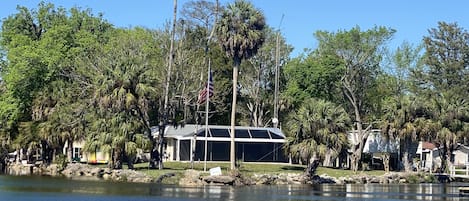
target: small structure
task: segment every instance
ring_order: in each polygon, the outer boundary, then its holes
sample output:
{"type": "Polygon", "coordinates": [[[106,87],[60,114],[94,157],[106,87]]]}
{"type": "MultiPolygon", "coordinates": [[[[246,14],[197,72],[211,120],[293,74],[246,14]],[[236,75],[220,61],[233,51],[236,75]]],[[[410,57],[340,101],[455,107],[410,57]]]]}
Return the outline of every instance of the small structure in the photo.
{"type": "Polygon", "coordinates": [[[451,160],[454,166],[464,166],[468,164],[469,164],[469,147],[458,143],[452,153],[452,157],[451,160]]]}
{"type": "Polygon", "coordinates": [[[439,150],[436,145],[430,142],[428,142],[420,141],[417,150],[416,154],[420,159],[420,163],[418,164],[418,168],[423,170],[431,172],[435,169],[436,169],[440,168],[442,163],[439,150]]]}
{"type": "MultiPolygon", "coordinates": [[[[92,152],[83,152],[83,148],[85,143],[84,139],[83,141],[78,141],[73,143],[72,157],[72,161],[75,162],[87,163],[92,164],[105,164],[109,162],[110,160],[110,154],[108,153],[103,152],[99,150],[96,150],[92,152]]],[[[64,148],[63,147],[63,152],[66,156],[67,152],[68,142],[66,142],[64,148]]]]}
{"type": "MultiPolygon", "coordinates": [[[[207,137],[205,134],[205,125],[187,124],[183,126],[168,126],[165,130],[165,151],[164,156],[167,161],[205,161],[205,151],[207,151],[207,161],[230,161],[230,143],[231,139],[230,126],[208,125],[207,137]],[[205,148],[205,143],[208,146],[205,148]]],[[[289,162],[283,151],[282,147],[286,141],[285,136],[279,128],[243,127],[238,125],[235,130],[236,159],[245,162],[289,162]]],[[[159,133],[159,129],[153,126],[152,131],[153,137],[157,137],[159,133]]]]}
{"type": "MultiPolygon", "coordinates": [[[[398,139],[391,139],[383,137],[380,129],[372,129],[368,137],[363,149],[363,153],[365,154],[365,158],[364,162],[368,162],[370,168],[375,169],[386,169],[387,164],[389,164],[390,168],[394,170],[398,170],[399,153],[400,145],[398,139]]],[[[351,145],[357,145],[359,142],[358,136],[356,131],[349,131],[348,134],[348,139],[351,145]]]]}

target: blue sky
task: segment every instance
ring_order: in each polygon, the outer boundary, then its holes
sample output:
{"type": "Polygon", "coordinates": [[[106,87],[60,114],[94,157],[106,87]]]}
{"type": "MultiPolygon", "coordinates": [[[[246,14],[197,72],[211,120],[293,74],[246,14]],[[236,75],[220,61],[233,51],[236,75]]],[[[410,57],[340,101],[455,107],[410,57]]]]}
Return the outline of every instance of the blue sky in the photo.
{"type": "MultiPolygon", "coordinates": [[[[315,31],[322,30],[334,32],[338,30],[348,30],[357,25],[363,30],[371,28],[375,25],[390,27],[397,31],[389,45],[393,49],[404,41],[416,44],[420,43],[423,36],[428,35],[428,29],[437,27],[437,21],[456,22],[465,29],[469,29],[469,1],[463,0],[449,0],[445,1],[435,0],[420,1],[416,0],[395,0],[391,1],[367,0],[323,0],[319,1],[311,0],[250,0],[255,6],[264,12],[268,23],[271,27],[278,28],[283,13],[284,17],[281,27],[282,34],[287,38],[287,42],[295,47],[292,57],[300,54],[304,48],[315,48],[317,42],[312,35],[315,31]]],[[[124,27],[143,26],[149,28],[162,28],[164,24],[172,18],[173,0],[138,0],[134,1],[88,0],[48,0],[57,6],[70,7],[75,6],[92,9],[94,13],[103,12],[105,18],[118,27],[124,27]]],[[[22,5],[34,9],[40,1],[36,0],[2,0],[0,8],[0,20],[16,12],[16,5],[22,5]]],[[[178,0],[179,8],[190,0],[178,0]]],[[[233,0],[220,0],[221,5],[231,2],[233,0]]]]}

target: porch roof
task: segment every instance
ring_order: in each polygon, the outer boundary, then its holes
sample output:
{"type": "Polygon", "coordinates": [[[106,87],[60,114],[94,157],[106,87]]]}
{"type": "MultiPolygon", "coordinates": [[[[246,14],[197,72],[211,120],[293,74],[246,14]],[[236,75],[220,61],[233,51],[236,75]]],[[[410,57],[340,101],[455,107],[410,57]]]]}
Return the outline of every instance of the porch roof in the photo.
{"type": "MultiPolygon", "coordinates": [[[[279,128],[250,127],[236,126],[235,129],[235,140],[238,141],[266,142],[285,142],[285,136],[279,128]]],[[[187,139],[194,138],[194,134],[197,133],[197,138],[205,138],[205,125],[185,124],[187,125],[177,127],[171,126],[166,127],[165,132],[165,138],[182,139],[187,139]]],[[[218,125],[209,125],[208,128],[207,138],[210,140],[221,141],[229,141],[231,131],[230,126],[218,125]]],[[[159,133],[158,127],[152,127],[152,134],[155,138],[159,133]]]]}

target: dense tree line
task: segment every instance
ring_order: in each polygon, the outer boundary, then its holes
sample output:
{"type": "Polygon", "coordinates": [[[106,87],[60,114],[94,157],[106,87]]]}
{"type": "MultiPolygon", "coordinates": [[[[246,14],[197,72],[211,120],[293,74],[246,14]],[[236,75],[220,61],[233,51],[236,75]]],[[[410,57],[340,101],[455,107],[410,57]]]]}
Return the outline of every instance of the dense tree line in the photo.
{"type": "Polygon", "coordinates": [[[313,155],[323,161],[329,161],[332,153],[339,154],[336,147],[346,147],[351,153],[351,170],[359,170],[363,157],[363,147],[370,134],[370,129],[380,129],[386,139],[400,140],[403,167],[407,170],[411,170],[410,145],[419,141],[430,141],[439,147],[443,163],[443,172],[450,164],[451,153],[458,143],[466,144],[469,133],[469,110],[468,106],[469,88],[467,82],[469,78],[468,55],[467,46],[469,42],[467,36],[468,32],[454,23],[439,22],[438,27],[429,29],[429,36],[423,36],[422,44],[417,46],[405,42],[394,51],[389,51],[385,45],[396,31],[389,28],[377,27],[362,32],[358,26],[347,31],[329,32],[318,31],[315,35],[319,43],[318,48],[302,57],[293,59],[285,68],[287,75],[287,86],[283,93],[290,101],[294,109],[301,113],[289,117],[286,132],[290,134],[290,150],[301,150],[296,153],[302,160],[308,161],[313,155]],[[329,121],[328,127],[316,125],[321,122],[317,118],[325,121],[336,112],[329,110],[316,110],[322,107],[317,102],[315,107],[309,107],[312,99],[321,99],[344,109],[351,120],[329,121]],[[346,123],[347,130],[356,130],[356,143],[352,144],[347,140],[330,140],[331,136],[344,135],[344,130],[333,130],[346,123]],[[304,137],[315,142],[307,146],[304,137]],[[307,111],[311,114],[301,115],[307,111]],[[325,127],[328,131],[324,132],[325,127]]]}
{"type": "Polygon", "coordinates": [[[68,143],[67,157],[70,161],[74,142],[85,140],[85,151],[104,150],[112,155],[109,166],[120,169],[126,160],[130,167],[139,147],[148,151],[156,145],[149,129],[166,117],[168,124],[176,125],[205,122],[199,112],[205,110],[205,104],[198,104],[197,96],[207,79],[208,61],[212,67],[215,92],[209,103],[210,124],[258,126],[272,126],[276,64],[279,64],[279,111],[280,126],[289,138],[284,150],[298,160],[305,162],[315,158],[327,166],[347,150],[351,150],[351,169],[358,170],[361,164],[363,147],[372,129],[380,129],[387,139],[400,139],[402,162],[408,171],[412,162],[409,153],[409,144],[422,140],[431,141],[441,146],[445,165],[451,164],[451,152],[458,143],[467,144],[469,132],[469,33],[455,23],[439,22],[436,28],[429,28],[428,36],[422,36],[422,43],[415,45],[405,42],[395,50],[388,49],[387,44],[397,30],[380,25],[364,31],[357,26],[349,30],[340,30],[336,32],[318,31],[314,35],[319,47],[294,58],[289,57],[292,49],[279,31],[265,25],[263,14],[248,2],[238,1],[225,7],[214,2],[200,0],[186,3],[180,8],[181,16],[175,21],[174,38],[170,24],[160,29],[150,29],[141,27],[119,28],[106,21],[103,15],[76,8],[67,9],[43,2],[32,10],[19,6],[17,12],[3,20],[0,36],[0,123],[1,157],[12,151],[24,149],[28,155],[38,149],[42,150],[44,160],[52,163],[68,143]],[[356,130],[358,143],[350,144],[346,133],[351,130],[356,130]],[[165,109],[165,93],[169,95],[165,109]],[[244,16],[253,21],[239,20],[244,16]],[[168,73],[169,61],[173,69],[168,73]],[[166,80],[170,81],[166,92],[166,80]],[[173,38],[173,53],[170,47],[173,38]]]}
{"type": "MultiPolygon", "coordinates": [[[[163,112],[168,61],[171,39],[171,25],[154,30],[141,27],[118,28],[108,22],[99,14],[77,8],[67,9],[43,2],[32,10],[19,6],[18,12],[3,20],[1,36],[2,63],[1,67],[0,128],[3,154],[22,149],[30,156],[33,150],[41,149],[45,159],[51,163],[68,143],[67,156],[70,161],[74,142],[85,140],[85,151],[101,150],[112,154],[112,160],[109,166],[121,169],[123,161],[132,161],[138,147],[148,151],[157,143],[150,137],[150,128],[159,124],[165,114],[169,124],[174,125],[203,122],[204,117],[199,111],[205,111],[205,104],[198,104],[197,96],[207,78],[207,60],[211,62],[216,95],[211,99],[209,107],[213,114],[210,118],[210,124],[229,124],[232,102],[231,79],[233,58],[228,57],[219,42],[219,35],[214,34],[214,23],[225,7],[207,1],[193,1],[182,6],[182,17],[175,22],[173,65],[169,84],[167,113],[163,112]],[[212,34],[213,40],[206,40],[212,34]]],[[[259,38],[267,45],[249,54],[266,55],[236,63],[242,67],[241,74],[248,75],[259,69],[255,80],[242,77],[241,84],[236,88],[245,99],[256,100],[256,111],[244,103],[238,109],[251,113],[236,111],[236,124],[268,125],[268,118],[262,118],[272,107],[269,96],[272,85],[273,67],[263,64],[275,62],[270,56],[275,50],[275,32],[270,28],[260,27],[259,38]],[[254,82],[260,86],[259,93],[249,93],[254,82]]],[[[281,46],[284,50],[280,58],[286,61],[292,49],[282,37],[281,46]]],[[[240,2],[250,6],[248,2],[240,2]]]]}

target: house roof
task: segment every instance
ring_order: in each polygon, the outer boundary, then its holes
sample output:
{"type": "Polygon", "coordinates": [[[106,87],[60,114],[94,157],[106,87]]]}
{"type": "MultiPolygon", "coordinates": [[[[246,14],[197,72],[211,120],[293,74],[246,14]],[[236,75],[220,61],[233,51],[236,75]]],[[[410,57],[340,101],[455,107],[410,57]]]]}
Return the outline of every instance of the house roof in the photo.
{"type": "Polygon", "coordinates": [[[469,147],[463,144],[459,143],[457,143],[457,147],[456,145],[455,150],[459,150],[466,153],[469,153],[469,147]]]}
{"type": "Polygon", "coordinates": [[[422,149],[427,149],[432,150],[436,148],[436,145],[430,142],[422,142],[422,149]]]}
{"type": "MultiPolygon", "coordinates": [[[[236,126],[235,129],[235,141],[265,142],[285,142],[285,136],[279,128],[252,127],[236,126]]],[[[165,132],[165,138],[182,139],[189,139],[193,138],[196,132],[198,138],[205,138],[205,125],[187,124],[183,126],[170,126],[166,127],[165,132]]],[[[207,136],[210,140],[223,141],[229,141],[231,137],[231,127],[222,125],[209,125],[208,128],[207,136]]],[[[158,127],[152,127],[152,136],[156,137],[159,133],[158,127]]]]}
{"type": "Polygon", "coordinates": [[[429,152],[435,150],[437,150],[437,146],[434,144],[430,142],[424,142],[420,141],[418,146],[417,149],[416,154],[422,154],[422,152],[429,152]]]}
{"type": "MultiPolygon", "coordinates": [[[[387,139],[381,135],[381,130],[379,129],[372,129],[371,131],[370,129],[370,134],[368,137],[363,149],[363,153],[384,153],[382,152],[391,153],[396,153],[399,151],[399,147],[400,145],[398,140],[394,139],[387,139]]],[[[357,145],[361,140],[359,138],[358,133],[356,130],[352,130],[347,133],[349,142],[353,145],[357,145]]]]}

